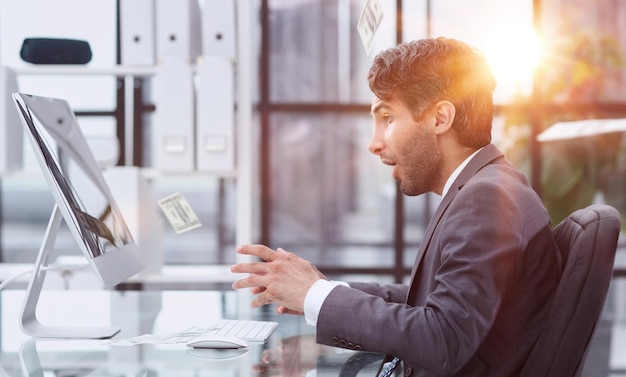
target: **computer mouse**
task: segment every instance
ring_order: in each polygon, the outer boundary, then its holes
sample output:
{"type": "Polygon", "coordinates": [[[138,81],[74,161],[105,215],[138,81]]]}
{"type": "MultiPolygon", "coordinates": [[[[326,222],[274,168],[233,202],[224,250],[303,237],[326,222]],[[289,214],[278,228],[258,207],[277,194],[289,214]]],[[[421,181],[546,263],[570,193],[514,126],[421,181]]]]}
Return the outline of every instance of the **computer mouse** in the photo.
{"type": "Polygon", "coordinates": [[[195,348],[187,347],[186,352],[187,354],[197,358],[213,361],[222,365],[226,362],[236,360],[246,354],[250,350],[249,348],[227,349],[207,349],[195,348]]]}
{"type": "Polygon", "coordinates": [[[248,347],[249,345],[247,341],[241,338],[232,336],[212,335],[202,335],[198,337],[193,339],[186,344],[189,347],[195,348],[210,349],[235,349],[248,347]]]}

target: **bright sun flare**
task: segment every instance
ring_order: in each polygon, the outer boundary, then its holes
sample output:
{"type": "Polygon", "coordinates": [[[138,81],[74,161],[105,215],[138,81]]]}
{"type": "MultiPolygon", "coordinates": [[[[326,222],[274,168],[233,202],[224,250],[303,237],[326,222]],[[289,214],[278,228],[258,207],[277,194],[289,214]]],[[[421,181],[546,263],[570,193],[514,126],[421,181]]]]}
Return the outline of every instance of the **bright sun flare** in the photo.
{"type": "Polygon", "coordinates": [[[528,82],[531,80],[533,72],[538,66],[543,58],[541,42],[537,35],[531,30],[520,30],[517,32],[502,34],[498,39],[494,38],[484,47],[484,52],[490,64],[496,79],[500,78],[519,83],[528,82]]]}

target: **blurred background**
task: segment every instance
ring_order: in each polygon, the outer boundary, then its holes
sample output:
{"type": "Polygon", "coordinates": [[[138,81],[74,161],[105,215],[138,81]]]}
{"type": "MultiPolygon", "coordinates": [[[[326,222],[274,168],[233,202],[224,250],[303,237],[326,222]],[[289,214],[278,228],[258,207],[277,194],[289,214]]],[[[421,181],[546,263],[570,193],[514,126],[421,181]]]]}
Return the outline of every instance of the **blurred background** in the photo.
{"type": "MultiPolygon", "coordinates": [[[[251,42],[245,62],[252,72],[249,80],[234,68],[233,109],[246,105],[238,100],[242,86],[248,88],[251,99],[250,158],[252,232],[250,240],[293,251],[316,263],[328,276],[347,279],[375,279],[382,282],[406,281],[424,230],[440,199],[432,194],[409,198],[399,195],[390,170],[366,150],[372,127],[369,111],[371,96],[365,80],[370,63],[377,52],[406,40],[440,36],[457,38],[479,47],[488,57],[497,80],[493,141],[527,176],[544,201],[555,224],[572,211],[595,202],[607,202],[626,215],[626,159],[621,131],[590,137],[540,143],[535,137],[557,122],[626,118],[626,3],[622,1],[496,0],[379,0],[384,15],[368,54],[358,34],[357,25],[365,0],[250,0],[254,10],[249,28],[251,42]]],[[[159,145],[154,142],[166,104],[156,91],[159,67],[173,59],[160,53],[158,39],[147,62],[128,62],[123,53],[124,23],[119,19],[124,0],[1,0],[0,5],[0,65],[13,70],[19,91],[68,99],[86,135],[119,140],[119,158],[112,165],[143,168],[158,224],[146,232],[161,238],[161,252],[164,265],[233,264],[239,223],[236,215],[239,166],[215,173],[196,168],[161,169],[157,156],[159,145]],[[75,38],[88,41],[94,56],[84,69],[52,70],[22,61],[19,48],[27,37],[75,38]],[[204,226],[176,235],[156,205],[158,199],[176,192],[184,194],[204,226]],[[113,67],[135,67],[131,74],[106,74],[113,67]]],[[[0,263],[32,263],[35,258],[54,202],[25,143],[20,167],[2,173],[0,195],[0,263]]],[[[617,375],[626,369],[626,360],[617,356],[617,349],[625,350],[626,295],[623,245],[621,241],[616,272],[606,316],[610,321],[603,339],[606,348],[600,355],[617,375]]],[[[189,8],[187,32],[198,23],[206,40],[206,8],[227,10],[225,17],[237,12],[236,1],[180,1],[189,8]]],[[[193,52],[193,40],[186,54],[177,58],[193,69],[210,55],[205,39],[199,52],[193,52]]],[[[78,253],[68,232],[58,239],[55,255],[70,255],[78,253]]],[[[196,115],[175,112],[169,119],[195,119],[196,115]]],[[[235,114],[231,127],[237,130],[242,119],[235,114]]],[[[235,68],[244,56],[229,56],[235,68]]],[[[197,86],[200,79],[194,76],[191,82],[197,86]]],[[[596,370],[598,376],[610,373],[596,370]]]]}

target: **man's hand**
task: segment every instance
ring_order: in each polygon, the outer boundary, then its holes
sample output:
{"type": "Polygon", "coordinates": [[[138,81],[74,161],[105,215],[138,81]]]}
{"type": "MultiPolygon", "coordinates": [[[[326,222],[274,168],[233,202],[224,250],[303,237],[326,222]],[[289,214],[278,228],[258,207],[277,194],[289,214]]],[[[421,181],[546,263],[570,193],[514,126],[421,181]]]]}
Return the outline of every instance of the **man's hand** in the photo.
{"type": "Polygon", "coordinates": [[[260,262],[240,263],[232,266],[231,271],[235,273],[249,273],[249,277],[238,280],[232,284],[234,289],[250,288],[257,296],[250,306],[259,307],[271,303],[277,304],[277,313],[303,314],[304,299],[309,289],[318,279],[327,279],[315,266],[308,261],[294,254],[279,248],[275,251],[263,245],[244,245],[237,248],[238,254],[253,255],[265,260],[260,262]]]}

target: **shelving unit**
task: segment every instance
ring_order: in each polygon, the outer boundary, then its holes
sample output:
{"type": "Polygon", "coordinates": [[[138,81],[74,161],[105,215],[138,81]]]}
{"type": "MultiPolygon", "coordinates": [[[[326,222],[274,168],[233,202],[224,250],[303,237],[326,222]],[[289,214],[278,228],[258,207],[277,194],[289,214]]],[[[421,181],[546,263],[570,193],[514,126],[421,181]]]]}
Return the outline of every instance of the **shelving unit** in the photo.
{"type": "MultiPolygon", "coordinates": [[[[248,0],[236,0],[237,12],[237,58],[235,64],[236,78],[237,108],[235,130],[237,137],[236,155],[237,167],[235,171],[219,175],[221,178],[236,178],[236,244],[252,243],[253,225],[253,180],[252,173],[253,163],[252,95],[250,86],[253,81],[251,60],[252,46],[252,2],[248,0]]],[[[156,74],[158,66],[141,67],[125,66],[117,66],[106,68],[83,66],[40,65],[13,68],[19,76],[34,76],[38,75],[57,76],[65,75],[78,76],[114,76],[118,81],[117,108],[114,113],[93,111],[78,113],[76,115],[115,115],[118,124],[117,132],[121,147],[119,166],[142,166],[137,156],[142,138],[137,134],[142,127],[138,125],[138,119],[144,111],[151,109],[151,105],[142,104],[142,92],[137,90],[135,81],[151,78],[156,74]]],[[[190,268],[196,272],[206,268],[206,274],[191,274],[199,278],[198,284],[214,283],[216,278],[215,271],[221,271],[224,282],[232,282],[233,276],[224,266],[181,266],[163,266],[163,276],[151,275],[139,276],[128,284],[140,284],[142,279],[154,281],[166,281],[174,287],[176,281],[188,281],[190,268]]],[[[161,172],[151,167],[142,167],[148,177],[154,178],[173,174],[161,172]]],[[[191,172],[184,174],[199,175],[214,175],[210,173],[191,172]]]]}

